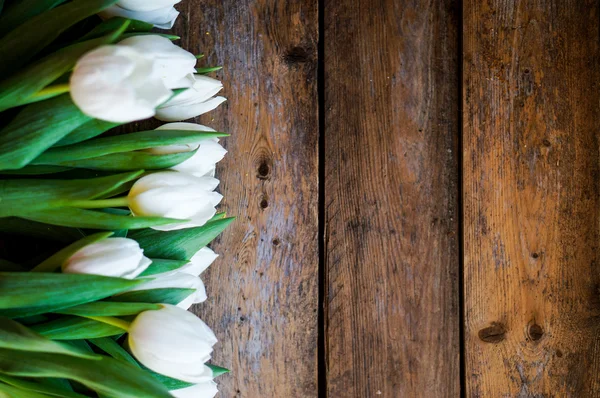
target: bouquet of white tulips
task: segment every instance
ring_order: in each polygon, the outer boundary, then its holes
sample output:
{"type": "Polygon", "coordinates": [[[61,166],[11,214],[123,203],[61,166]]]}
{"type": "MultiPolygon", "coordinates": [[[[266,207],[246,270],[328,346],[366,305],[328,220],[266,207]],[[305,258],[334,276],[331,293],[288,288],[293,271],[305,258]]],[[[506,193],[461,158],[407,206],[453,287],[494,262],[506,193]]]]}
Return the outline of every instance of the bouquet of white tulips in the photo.
{"type": "Polygon", "coordinates": [[[187,309],[207,299],[201,275],[218,256],[207,246],[234,220],[217,211],[222,196],[215,191],[219,183],[215,176],[216,165],[227,153],[218,140],[228,135],[186,120],[210,111],[224,102],[221,82],[207,75],[219,67],[197,68],[198,57],[174,44],[178,37],[151,30],[172,28],[178,14],[175,0],[0,0],[0,209],[0,228],[4,239],[16,239],[15,250],[0,251],[0,397],[214,397],[218,390],[214,379],[228,370],[209,363],[216,338],[210,327],[187,309]],[[152,130],[116,135],[111,130],[128,123],[153,118],[169,123],[152,130]],[[27,245],[39,250],[21,251],[18,239],[27,239],[27,245]]]}

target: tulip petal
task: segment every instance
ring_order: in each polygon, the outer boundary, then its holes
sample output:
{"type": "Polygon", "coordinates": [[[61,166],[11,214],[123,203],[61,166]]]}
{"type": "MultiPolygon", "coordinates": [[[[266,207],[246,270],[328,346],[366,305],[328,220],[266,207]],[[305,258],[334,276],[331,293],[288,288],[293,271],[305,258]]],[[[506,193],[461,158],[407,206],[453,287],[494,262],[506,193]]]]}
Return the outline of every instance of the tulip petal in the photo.
{"type": "Polygon", "coordinates": [[[219,96],[216,97],[204,102],[187,105],[162,107],[157,109],[156,112],[155,118],[162,121],[178,121],[190,119],[199,116],[215,109],[221,104],[226,101],[226,98],[219,96]]]}
{"type": "Polygon", "coordinates": [[[120,17],[137,20],[149,23],[160,29],[171,29],[173,26],[179,14],[179,13],[173,6],[147,11],[132,11],[115,5],[106,9],[98,14],[104,19],[109,19],[115,17],[120,17]]]}
{"type": "Polygon", "coordinates": [[[218,392],[217,384],[213,380],[203,383],[196,384],[190,387],[169,391],[173,396],[177,398],[213,398],[218,392]]]}
{"type": "Polygon", "coordinates": [[[168,7],[171,7],[180,2],[182,0],[120,0],[117,4],[121,7],[128,10],[133,11],[151,11],[168,7]]]}

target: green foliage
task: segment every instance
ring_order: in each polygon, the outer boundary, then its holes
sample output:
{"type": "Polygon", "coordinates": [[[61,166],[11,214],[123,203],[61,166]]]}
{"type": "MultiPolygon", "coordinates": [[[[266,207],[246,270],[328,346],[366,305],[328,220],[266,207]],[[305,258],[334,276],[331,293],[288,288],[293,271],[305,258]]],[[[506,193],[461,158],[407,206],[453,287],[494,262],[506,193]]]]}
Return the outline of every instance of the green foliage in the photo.
{"type": "Polygon", "coordinates": [[[14,273],[0,272],[0,316],[15,318],[36,315],[99,300],[125,291],[144,282],[140,280],[131,280],[93,275],[72,274],[36,273],[14,273]]]}
{"type": "Polygon", "coordinates": [[[161,308],[160,304],[146,303],[124,303],[116,302],[98,301],[96,302],[88,303],[60,310],[56,311],[58,313],[68,315],[74,315],[83,317],[88,316],[123,316],[136,315],[142,312],[152,310],[157,310],[161,308]]]}
{"type": "Polygon", "coordinates": [[[55,40],[59,35],[78,22],[116,3],[119,0],[75,0],[69,3],[50,10],[28,20],[3,36],[0,42],[0,75],[7,75],[19,69],[55,40]]]}
{"type": "Polygon", "coordinates": [[[168,391],[150,375],[130,364],[104,356],[99,360],[90,360],[62,355],[33,353],[13,350],[0,349],[0,372],[10,376],[21,377],[52,377],[65,378],[79,382],[98,393],[113,397],[128,398],[170,398],[168,391]]]}
{"type": "Polygon", "coordinates": [[[44,323],[31,326],[32,330],[47,338],[54,340],[74,340],[96,338],[112,336],[120,334],[125,331],[118,327],[91,319],[77,317],[65,316],[60,318],[44,323]]]}
{"type": "Polygon", "coordinates": [[[144,250],[145,255],[152,258],[159,258],[189,261],[197,251],[209,243],[229,226],[233,222],[234,218],[225,218],[211,221],[200,227],[170,231],[164,231],[148,230],[136,231],[130,234],[130,238],[136,240],[144,250]]]}
{"type": "Polygon", "coordinates": [[[21,0],[12,4],[5,11],[0,18],[0,37],[4,35],[28,20],[49,10],[65,2],[67,0],[21,0]]]}
{"type": "Polygon", "coordinates": [[[121,294],[109,298],[108,300],[116,302],[129,302],[152,303],[158,303],[176,305],[184,300],[196,291],[195,289],[175,288],[161,288],[159,289],[155,289],[134,291],[121,294]]]}
{"type": "Polygon", "coordinates": [[[148,268],[141,274],[138,276],[143,277],[160,274],[176,270],[182,267],[188,263],[187,261],[172,260],[160,259],[152,259],[152,262],[148,268]]]}

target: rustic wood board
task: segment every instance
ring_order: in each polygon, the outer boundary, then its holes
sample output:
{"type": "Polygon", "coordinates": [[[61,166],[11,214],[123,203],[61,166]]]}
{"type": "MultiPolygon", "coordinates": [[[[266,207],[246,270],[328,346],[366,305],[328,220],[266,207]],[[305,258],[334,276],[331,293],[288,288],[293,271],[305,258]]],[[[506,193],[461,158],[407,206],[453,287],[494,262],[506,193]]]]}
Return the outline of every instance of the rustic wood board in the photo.
{"type": "Polygon", "coordinates": [[[324,13],[325,125],[325,251],[326,291],[325,338],[328,397],[457,397],[460,391],[458,180],[458,24],[459,9],[456,1],[393,1],[359,2],[351,0],[325,1],[324,13]]]}
{"type": "Polygon", "coordinates": [[[239,218],[212,247],[221,255],[204,277],[209,299],[194,310],[217,332],[220,343],[215,347],[214,362],[232,370],[231,374],[220,377],[220,397],[317,397],[318,223],[318,121],[317,72],[318,12],[316,0],[293,1],[245,0],[187,0],[177,5],[182,14],[174,31],[181,35],[183,48],[207,55],[199,64],[225,66],[225,71],[216,75],[225,83],[224,95],[229,99],[221,108],[200,118],[201,123],[231,133],[231,137],[223,141],[229,153],[217,172],[225,198],[221,209],[239,218]]]}
{"type": "Polygon", "coordinates": [[[599,158],[598,137],[600,114],[599,2],[595,0],[534,1],[500,0],[464,0],[464,212],[466,351],[466,393],[470,397],[600,397],[600,377],[599,208],[599,158]]]}

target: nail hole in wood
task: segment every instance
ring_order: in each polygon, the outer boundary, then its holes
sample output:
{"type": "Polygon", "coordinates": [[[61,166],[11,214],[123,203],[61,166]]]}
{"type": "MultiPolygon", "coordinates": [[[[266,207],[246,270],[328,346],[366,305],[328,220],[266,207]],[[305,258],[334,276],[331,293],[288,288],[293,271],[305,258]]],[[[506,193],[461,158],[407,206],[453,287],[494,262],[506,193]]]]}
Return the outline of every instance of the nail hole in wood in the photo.
{"type": "Polygon", "coordinates": [[[535,252],[531,254],[531,257],[535,259],[538,259],[539,258],[539,254],[536,252],[535,252]]]}
{"type": "Polygon", "coordinates": [[[559,349],[556,350],[556,355],[558,358],[562,358],[563,356],[563,352],[559,349]]]}
{"type": "Polygon", "coordinates": [[[506,333],[506,329],[502,323],[493,322],[491,326],[480,330],[478,334],[479,338],[483,341],[489,343],[498,343],[504,340],[506,333]]]}
{"type": "Polygon", "coordinates": [[[551,145],[551,143],[548,139],[544,139],[543,141],[543,145],[547,147],[550,147],[551,145]]]}
{"type": "Polygon", "coordinates": [[[277,247],[278,246],[281,244],[280,240],[276,238],[274,240],[273,238],[272,244],[277,247]]]}

